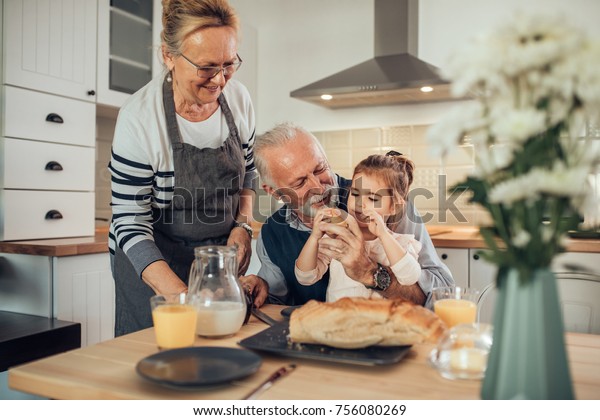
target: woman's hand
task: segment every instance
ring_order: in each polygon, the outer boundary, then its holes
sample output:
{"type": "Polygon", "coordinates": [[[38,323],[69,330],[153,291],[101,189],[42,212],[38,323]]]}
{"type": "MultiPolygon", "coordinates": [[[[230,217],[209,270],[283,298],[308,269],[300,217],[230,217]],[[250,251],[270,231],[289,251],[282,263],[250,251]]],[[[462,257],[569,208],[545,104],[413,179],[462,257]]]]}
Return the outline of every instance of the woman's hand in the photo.
{"type": "Polygon", "coordinates": [[[238,275],[243,275],[247,271],[250,261],[252,253],[250,234],[243,228],[239,227],[234,227],[231,231],[227,243],[228,246],[237,246],[238,271],[238,275]]]}

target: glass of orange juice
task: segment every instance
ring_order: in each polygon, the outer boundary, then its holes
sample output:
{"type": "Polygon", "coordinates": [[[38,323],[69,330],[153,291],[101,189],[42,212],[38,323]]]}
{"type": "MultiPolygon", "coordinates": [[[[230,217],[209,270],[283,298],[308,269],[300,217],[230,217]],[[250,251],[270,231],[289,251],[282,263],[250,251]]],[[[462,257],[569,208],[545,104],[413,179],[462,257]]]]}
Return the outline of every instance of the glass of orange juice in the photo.
{"type": "Polygon", "coordinates": [[[456,286],[451,287],[446,287],[434,288],[432,292],[432,298],[434,311],[449,328],[451,328],[459,324],[468,323],[475,323],[477,318],[477,301],[480,294],[478,290],[456,286]]]}
{"type": "Polygon", "coordinates": [[[181,294],[163,295],[158,295],[151,297],[150,301],[156,340],[158,346],[161,350],[168,349],[193,346],[196,334],[197,312],[195,305],[188,301],[186,292],[181,294]]]}

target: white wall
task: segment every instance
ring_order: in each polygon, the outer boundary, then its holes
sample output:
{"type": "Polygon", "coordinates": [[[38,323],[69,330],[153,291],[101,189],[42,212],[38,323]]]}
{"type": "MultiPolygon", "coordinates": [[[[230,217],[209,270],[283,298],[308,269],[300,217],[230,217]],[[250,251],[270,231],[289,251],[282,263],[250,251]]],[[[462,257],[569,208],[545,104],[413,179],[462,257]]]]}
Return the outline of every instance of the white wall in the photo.
{"type": "MultiPolygon", "coordinates": [[[[255,77],[240,70],[240,79],[250,85],[257,113],[257,132],[264,132],[280,121],[293,121],[315,131],[320,131],[408,124],[428,124],[435,121],[451,104],[429,104],[373,107],[337,110],[331,110],[288,97],[289,92],[372,57],[373,53],[373,0],[229,0],[240,14],[243,29],[242,34],[249,32],[256,36],[255,55],[242,38],[240,50],[256,59],[255,77]]],[[[442,68],[447,57],[460,45],[479,32],[487,30],[508,19],[518,10],[540,13],[558,13],[577,26],[584,28],[592,35],[600,37],[600,1],[594,0],[472,0],[420,0],[419,39],[419,57],[442,68]]],[[[244,67],[250,64],[247,58],[244,67]]]]}

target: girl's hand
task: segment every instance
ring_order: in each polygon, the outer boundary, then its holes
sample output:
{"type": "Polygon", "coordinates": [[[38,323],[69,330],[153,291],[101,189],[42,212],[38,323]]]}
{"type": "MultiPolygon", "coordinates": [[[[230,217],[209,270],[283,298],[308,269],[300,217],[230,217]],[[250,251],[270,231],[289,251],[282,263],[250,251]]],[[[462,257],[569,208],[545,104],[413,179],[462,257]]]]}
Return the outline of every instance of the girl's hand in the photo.
{"type": "Polygon", "coordinates": [[[313,220],[313,225],[311,234],[314,238],[318,240],[322,238],[325,233],[320,227],[321,222],[325,220],[329,219],[334,216],[342,214],[341,213],[340,209],[325,207],[318,210],[316,215],[313,220]]]}
{"type": "Polygon", "coordinates": [[[382,216],[372,209],[366,209],[363,211],[363,215],[369,217],[370,221],[369,220],[368,228],[370,232],[380,238],[387,232],[387,228],[382,216]]]}

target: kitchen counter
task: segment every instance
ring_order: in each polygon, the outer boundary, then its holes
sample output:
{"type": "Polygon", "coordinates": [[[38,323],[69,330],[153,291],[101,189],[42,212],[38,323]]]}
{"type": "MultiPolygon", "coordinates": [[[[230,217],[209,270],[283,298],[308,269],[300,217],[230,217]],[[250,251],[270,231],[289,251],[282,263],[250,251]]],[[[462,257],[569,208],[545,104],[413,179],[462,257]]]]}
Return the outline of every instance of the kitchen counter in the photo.
{"type": "MultiPolygon", "coordinates": [[[[96,236],[58,239],[0,242],[0,253],[22,254],[48,256],[66,256],[90,254],[108,252],[108,227],[103,228],[96,228],[96,236]]],[[[427,228],[435,247],[452,248],[486,248],[485,243],[479,234],[477,227],[441,226],[428,226],[427,228]]],[[[566,251],[575,252],[581,252],[600,253],[600,239],[576,239],[570,238],[566,251]]],[[[253,223],[255,240],[260,230],[261,223],[253,223]]]]}
{"type": "Polygon", "coordinates": [[[97,230],[95,236],[66,238],[39,240],[16,241],[10,242],[0,242],[0,253],[33,255],[57,257],[80,255],[101,253],[108,252],[108,233],[106,229],[97,230]]]}
{"type": "MultiPolygon", "coordinates": [[[[479,235],[479,231],[477,227],[441,226],[428,226],[427,229],[431,237],[433,243],[436,247],[445,248],[487,248],[483,238],[479,235]]],[[[600,239],[582,239],[568,238],[567,252],[579,252],[600,253],[600,239]]]]}

